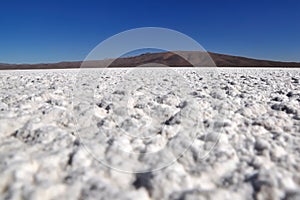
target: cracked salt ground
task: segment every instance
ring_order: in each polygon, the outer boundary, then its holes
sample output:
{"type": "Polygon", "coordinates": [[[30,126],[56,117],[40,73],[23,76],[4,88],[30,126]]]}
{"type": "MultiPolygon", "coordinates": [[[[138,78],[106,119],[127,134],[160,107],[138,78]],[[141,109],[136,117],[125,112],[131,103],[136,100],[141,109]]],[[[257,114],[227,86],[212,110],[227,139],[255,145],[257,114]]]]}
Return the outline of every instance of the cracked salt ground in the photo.
{"type": "Polygon", "coordinates": [[[218,74],[208,70],[176,69],[175,74],[156,73],[149,71],[147,78],[143,80],[127,69],[82,71],[81,83],[85,89],[72,106],[72,93],[79,94],[81,87],[73,89],[79,74],[74,70],[40,71],[3,71],[0,75],[0,193],[1,199],[101,199],[300,199],[300,189],[300,87],[299,82],[300,74],[298,70],[251,69],[218,69],[218,74]],[[134,174],[120,172],[100,164],[97,158],[118,169],[136,170],[146,166],[150,169],[172,156],[178,155],[188,146],[187,151],[171,165],[161,170],[134,174]],[[156,85],[152,80],[151,76],[156,76],[161,81],[156,85]],[[212,151],[206,157],[202,156],[213,147],[212,151]],[[93,98],[92,106],[88,101],[91,94],[93,98]],[[195,140],[191,143],[188,138],[194,136],[195,140]],[[130,82],[132,76],[136,77],[136,81],[130,82]],[[147,156],[146,152],[153,153],[152,157],[147,156]],[[82,147],[82,141],[89,151],[82,147]],[[128,87],[132,89],[132,93],[128,93],[128,87]],[[188,85],[175,85],[182,82],[188,85]],[[112,85],[104,85],[99,83],[109,83],[112,85]],[[165,153],[159,153],[163,148],[165,153]],[[190,91],[183,88],[189,87],[190,91]],[[217,139],[217,144],[212,146],[217,139]]]}

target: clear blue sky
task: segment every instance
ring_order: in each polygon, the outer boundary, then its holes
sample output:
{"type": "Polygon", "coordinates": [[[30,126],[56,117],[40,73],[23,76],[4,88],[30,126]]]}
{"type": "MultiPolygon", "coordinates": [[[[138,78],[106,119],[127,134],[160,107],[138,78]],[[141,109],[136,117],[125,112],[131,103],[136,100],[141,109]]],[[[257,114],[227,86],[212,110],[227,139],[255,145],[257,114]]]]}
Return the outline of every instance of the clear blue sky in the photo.
{"type": "Polygon", "coordinates": [[[119,1],[113,0],[97,1],[81,0],[83,1],[69,0],[6,0],[0,2],[0,63],[28,63],[51,62],[74,60],[83,60],[88,53],[99,43],[105,39],[115,34],[132,28],[154,26],[169,28],[185,33],[199,42],[208,51],[266,59],[290,61],[300,61],[300,0],[221,0],[191,1],[159,0],[119,1]]]}

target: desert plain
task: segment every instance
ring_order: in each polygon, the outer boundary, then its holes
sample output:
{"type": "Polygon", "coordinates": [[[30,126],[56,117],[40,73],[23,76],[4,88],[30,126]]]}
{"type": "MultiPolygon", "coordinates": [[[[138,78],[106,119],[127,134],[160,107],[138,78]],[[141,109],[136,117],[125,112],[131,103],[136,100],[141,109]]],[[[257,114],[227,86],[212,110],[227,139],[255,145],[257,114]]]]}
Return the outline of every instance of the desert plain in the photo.
{"type": "Polygon", "coordinates": [[[300,71],[296,69],[248,68],[222,68],[200,69],[191,68],[147,69],[119,68],[82,70],[78,69],[58,70],[25,70],[15,71],[3,70],[0,74],[0,199],[167,199],[300,199],[300,71]]]}

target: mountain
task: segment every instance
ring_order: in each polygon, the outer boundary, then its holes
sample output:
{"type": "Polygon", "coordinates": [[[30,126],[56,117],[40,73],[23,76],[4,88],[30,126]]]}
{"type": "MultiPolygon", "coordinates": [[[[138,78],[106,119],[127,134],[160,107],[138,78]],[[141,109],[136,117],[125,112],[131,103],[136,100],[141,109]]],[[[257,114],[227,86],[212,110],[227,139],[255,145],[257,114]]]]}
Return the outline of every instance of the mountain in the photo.
{"type": "Polygon", "coordinates": [[[176,52],[150,53],[143,54],[136,56],[122,58],[101,60],[95,61],[89,61],[83,62],[79,61],[73,62],[46,63],[36,64],[0,64],[0,70],[17,69],[61,69],[68,68],[91,67],[91,68],[98,67],[134,67],[147,64],[151,66],[159,66],[164,65],[172,67],[177,67],[202,66],[211,66],[215,64],[218,67],[293,67],[297,68],[300,67],[300,63],[296,62],[281,62],[277,61],[261,60],[237,56],[228,55],[209,52],[181,51],[176,52]],[[187,61],[177,54],[184,55],[190,62],[187,61]]]}

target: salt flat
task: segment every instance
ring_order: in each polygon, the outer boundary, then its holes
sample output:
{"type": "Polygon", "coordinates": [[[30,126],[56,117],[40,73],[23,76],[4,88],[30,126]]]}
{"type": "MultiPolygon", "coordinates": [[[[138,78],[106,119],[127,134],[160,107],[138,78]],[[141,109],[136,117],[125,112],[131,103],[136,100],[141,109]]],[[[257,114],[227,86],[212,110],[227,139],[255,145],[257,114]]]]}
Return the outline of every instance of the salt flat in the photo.
{"type": "Polygon", "coordinates": [[[215,69],[175,68],[173,69],[136,69],[70,70],[0,71],[0,199],[181,199],[300,199],[300,69],[245,69],[229,68],[215,69]]]}

